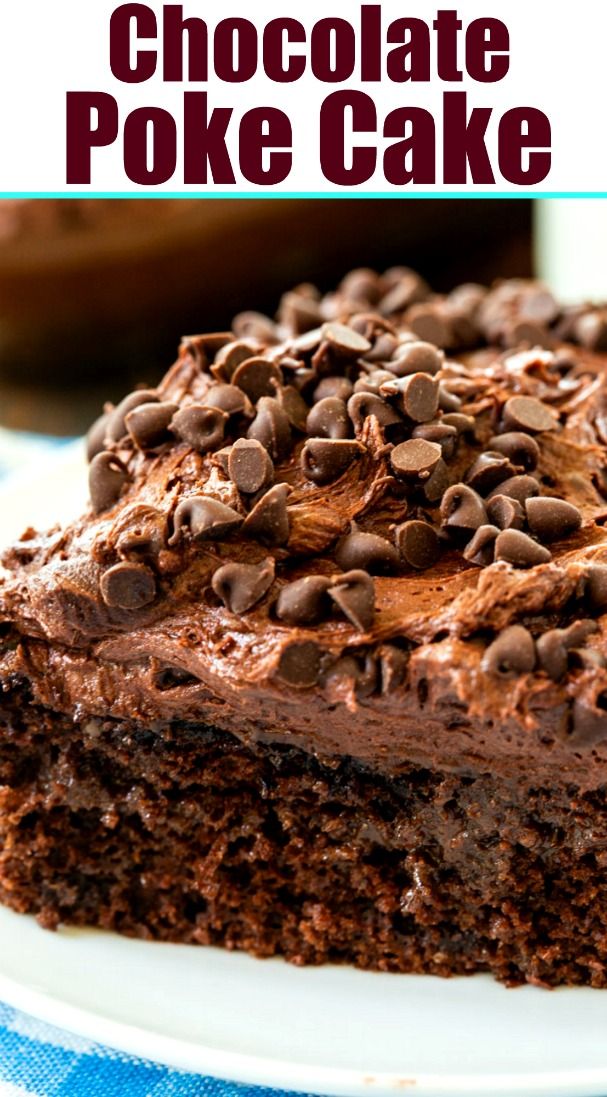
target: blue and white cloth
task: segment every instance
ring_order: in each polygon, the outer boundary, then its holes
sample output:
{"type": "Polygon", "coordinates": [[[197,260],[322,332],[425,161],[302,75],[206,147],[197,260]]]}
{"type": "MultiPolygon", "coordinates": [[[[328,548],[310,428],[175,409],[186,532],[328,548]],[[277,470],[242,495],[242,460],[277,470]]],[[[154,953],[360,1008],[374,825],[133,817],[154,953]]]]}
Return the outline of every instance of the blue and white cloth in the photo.
{"type": "MultiPolygon", "coordinates": [[[[79,1037],[40,1021],[0,1002],[0,1097],[288,1097],[290,1095],[257,1087],[242,1085],[180,1071],[131,1056],[79,1037]]],[[[26,462],[38,463],[41,453],[53,451],[65,441],[15,433],[0,429],[0,481],[15,472],[23,473],[26,462]]]]}

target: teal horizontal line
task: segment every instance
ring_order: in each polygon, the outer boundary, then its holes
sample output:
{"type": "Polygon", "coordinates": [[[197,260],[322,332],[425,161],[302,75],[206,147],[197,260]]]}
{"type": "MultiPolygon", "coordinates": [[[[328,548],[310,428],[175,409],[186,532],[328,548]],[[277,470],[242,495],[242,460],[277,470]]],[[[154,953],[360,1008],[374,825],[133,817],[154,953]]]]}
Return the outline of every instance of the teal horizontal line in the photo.
{"type": "Polygon", "coordinates": [[[350,191],[344,192],[326,191],[240,191],[151,191],[141,192],[119,191],[0,191],[0,199],[31,198],[67,199],[71,198],[86,199],[102,198],[117,199],[187,199],[196,198],[212,200],[225,200],[254,199],[258,200],[281,199],[441,199],[493,199],[497,198],[518,199],[567,199],[572,198],[607,199],[607,191],[554,191],[548,192],[526,191],[485,191],[481,192],[459,191],[440,192],[432,191],[350,191]]]}

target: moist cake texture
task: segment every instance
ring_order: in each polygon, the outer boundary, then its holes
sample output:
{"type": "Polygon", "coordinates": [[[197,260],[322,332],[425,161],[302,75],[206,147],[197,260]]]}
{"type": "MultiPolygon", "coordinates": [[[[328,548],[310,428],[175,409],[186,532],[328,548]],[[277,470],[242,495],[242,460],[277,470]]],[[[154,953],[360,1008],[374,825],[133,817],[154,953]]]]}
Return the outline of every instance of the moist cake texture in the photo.
{"type": "Polygon", "coordinates": [[[237,316],[232,331],[184,338],[177,361],[157,388],[137,390],[102,415],[89,434],[90,508],[66,529],[28,531],[4,553],[0,592],[0,900],[53,928],[62,923],[97,925],[129,934],[282,955],[297,963],[344,962],[374,969],[448,974],[488,970],[506,982],[607,984],[607,311],[591,305],[563,309],[543,285],[520,280],[435,294],[408,268],[378,274],[357,269],[325,297],[308,284],[283,295],[275,321],[251,312],[237,316]]]}

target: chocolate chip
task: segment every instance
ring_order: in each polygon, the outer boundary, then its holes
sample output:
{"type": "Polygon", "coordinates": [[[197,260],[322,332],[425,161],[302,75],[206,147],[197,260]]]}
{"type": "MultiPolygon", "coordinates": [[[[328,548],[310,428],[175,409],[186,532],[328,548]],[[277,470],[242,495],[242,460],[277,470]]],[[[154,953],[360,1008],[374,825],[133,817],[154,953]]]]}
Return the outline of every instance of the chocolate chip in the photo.
{"type": "Polygon", "coordinates": [[[156,508],[143,504],[135,504],[122,511],[121,518],[118,524],[118,531],[115,546],[119,555],[125,558],[132,554],[141,557],[148,557],[157,558],[164,548],[167,540],[167,520],[165,515],[156,508]]]}
{"type": "Polygon", "coordinates": [[[270,546],[284,545],[289,539],[290,526],[286,502],[291,489],[288,484],[280,483],[269,489],[255,505],[246,518],[243,527],[243,532],[270,546]]]}
{"type": "Polygon", "coordinates": [[[574,337],[583,346],[591,350],[601,352],[607,350],[607,309],[594,309],[578,318],[574,326],[574,337]]]}
{"type": "Polygon", "coordinates": [[[338,355],[346,357],[358,357],[362,356],[371,349],[371,343],[363,336],[350,327],[333,322],[322,325],[322,339],[330,344],[338,355]]]}
{"type": "Polygon", "coordinates": [[[443,527],[455,532],[461,531],[466,532],[476,531],[480,526],[487,524],[487,515],[483,501],[473,489],[462,483],[458,483],[447,489],[441,501],[440,510],[443,527]]]}
{"type": "Polygon", "coordinates": [[[358,433],[362,430],[365,421],[369,416],[374,416],[381,427],[389,426],[402,423],[402,419],[388,403],[379,396],[364,392],[357,392],[348,400],[347,407],[348,414],[358,433]]]}
{"type": "Polygon", "coordinates": [[[590,636],[595,634],[600,630],[597,622],[591,619],[581,619],[575,621],[565,629],[561,630],[564,644],[567,650],[578,647],[584,644],[590,636]]]}
{"type": "Polygon", "coordinates": [[[229,611],[235,614],[244,614],[260,601],[270,588],[274,579],[275,567],[273,558],[268,558],[260,564],[245,564],[232,562],[224,565],[215,572],[212,579],[212,589],[229,611]]]}
{"type": "Polygon", "coordinates": [[[248,429],[246,437],[259,441],[264,447],[274,461],[279,461],[286,457],[291,447],[291,430],[288,417],[276,399],[268,397],[261,397],[257,404],[257,413],[255,419],[248,429]]]}
{"type": "Polygon", "coordinates": [[[574,746],[588,747],[607,739],[607,717],[604,704],[606,695],[602,694],[598,697],[603,703],[599,705],[587,702],[584,698],[577,697],[574,701],[572,711],[572,730],[567,741],[574,746]]]}
{"type": "Polygon", "coordinates": [[[536,659],[534,642],[531,633],[521,625],[514,625],[504,629],[487,649],[482,660],[481,667],[487,673],[503,677],[507,677],[531,672],[534,668],[536,659]]]}
{"type": "Polygon", "coordinates": [[[466,483],[481,494],[486,494],[496,487],[502,482],[511,477],[515,469],[506,456],[500,453],[489,450],[479,455],[465,475],[466,483]]]}
{"type": "Polygon", "coordinates": [[[216,408],[226,413],[229,417],[243,414],[252,415],[253,411],[250,400],[243,390],[232,384],[219,383],[210,386],[204,397],[206,406],[216,408]]]}
{"type": "Polygon", "coordinates": [[[390,459],[392,470],[399,479],[427,481],[441,458],[442,451],[439,444],[419,439],[410,439],[395,446],[390,455],[390,459]]]}
{"type": "Polygon", "coordinates": [[[394,376],[386,370],[380,369],[376,369],[368,373],[363,374],[358,378],[354,385],[354,393],[369,393],[374,395],[378,395],[382,386],[388,381],[394,382],[394,376]]]}
{"type": "Polygon", "coordinates": [[[439,385],[439,398],[438,405],[440,410],[445,413],[450,414],[458,412],[462,405],[462,400],[442,382],[439,385]]]}
{"type": "Polygon", "coordinates": [[[243,361],[236,369],[231,379],[232,384],[241,389],[253,403],[257,403],[260,397],[265,396],[273,397],[276,393],[277,387],[281,385],[283,378],[280,368],[272,361],[259,357],[254,357],[243,361]]]}
{"type": "Polygon", "coordinates": [[[399,554],[393,545],[383,537],[374,534],[366,533],[357,530],[342,538],[337,547],[335,557],[339,566],[345,571],[356,570],[365,570],[372,574],[381,574],[397,569],[399,564],[399,554]]]}
{"type": "Polygon", "coordinates": [[[306,433],[306,426],[309,409],[307,404],[299,392],[292,385],[277,389],[277,398],[292,427],[301,433],[306,433]]]}
{"type": "Polygon", "coordinates": [[[345,573],[329,588],[329,596],[354,627],[361,631],[366,631],[372,627],[375,609],[375,595],[373,579],[365,570],[356,569],[345,573]]]}
{"type": "Polygon", "coordinates": [[[103,600],[108,607],[134,610],[142,608],[154,601],[156,594],[156,581],[153,571],[144,564],[122,562],[111,567],[101,576],[100,589],[103,600]]]}
{"type": "Polygon", "coordinates": [[[281,589],[276,605],[276,617],[290,625],[301,626],[318,624],[329,617],[331,608],[328,592],[331,582],[329,578],[322,576],[308,576],[293,582],[281,589]]]}
{"type": "Polygon", "coordinates": [[[218,408],[209,407],[205,405],[192,404],[181,409],[172,419],[170,428],[177,438],[201,454],[205,454],[219,448],[223,444],[225,426],[228,417],[226,413],[218,408]]]}
{"type": "Polygon", "coordinates": [[[354,391],[354,387],[352,381],[344,377],[336,376],[329,376],[321,380],[314,391],[313,396],[314,404],[324,399],[333,397],[347,402],[354,391]]]}
{"type": "Polygon", "coordinates": [[[348,439],[351,434],[351,425],[345,402],[337,397],[327,397],[315,404],[308,414],[306,424],[306,432],[311,437],[335,439],[348,439]]]}
{"type": "Polygon", "coordinates": [[[495,542],[495,559],[505,561],[517,567],[531,567],[548,562],[552,558],[549,550],[538,544],[529,536],[525,533],[515,529],[508,529],[500,532],[495,542]]]}
{"type": "Polygon", "coordinates": [[[89,470],[89,487],[91,502],[95,512],[100,513],[114,504],[118,499],[129,478],[125,465],[111,452],[101,452],[95,456],[91,462],[89,470]]]}
{"type": "Polygon", "coordinates": [[[528,499],[539,495],[541,488],[539,482],[532,476],[523,474],[510,477],[500,482],[498,486],[488,495],[488,501],[498,495],[504,496],[512,499],[524,505],[528,499]]]}
{"type": "Polygon", "coordinates": [[[390,360],[397,349],[399,345],[397,337],[389,332],[380,332],[374,340],[371,351],[367,352],[364,357],[365,362],[386,362],[390,360]]]}
{"type": "Polygon", "coordinates": [[[563,642],[561,629],[548,630],[536,640],[536,647],[539,667],[554,681],[558,681],[566,674],[568,666],[568,658],[566,649],[563,642]]]}
{"type": "Polygon", "coordinates": [[[118,442],[127,435],[126,421],[126,415],[140,405],[158,402],[158,397],[156,393],[150,390],[137,390],[127,395],[109,414],[107,424],[106,441],[118,442]]]}
{"type": "Polygon", "coordinates": [[[420,300],[428,291],[427,283],[412,271],[407,273],[395,283],[381,299],[378,305],[379,312],[385,316],[397,312],[401,312],[415,302],[420,300]]]}
{"type": "Polygon", "coordinates": [[[414,373],[402,378],[397,378],[384,384],[380,388],[380,395],[387,397],[398,397],[398,408],[410,419],[418,423],[428,422],[434,418],[438,409],[439,395],[439,382],[426,373],[414,373]]]}
{"type": "Polygon", "coordinates": [[[487,515],[491,523],[501,529],[523,529],[525,522],[525,513],[522,504],[517,500],[501,494],[495,494],[486,503],[487,515]]]}
{"type": "Polygon", "coordinates": [[[233,331],[239,339],[246,339],[251,338],[264,343],[272,343],[277,341],[277,335],[276,326],[272,320],[264,314],[253,310],[247,310],[240,313],[234,318],[232,323],[233,331]]]}
{"type": "Polygon", "coordinates": [[[232,508],[210,497],[200,495],[189,497],[181,501],[176,508],[173,519],[173,533],[168,544],[175,545],[184,535],[193,541],[214,540],[221,540],[239,528],[243,522],[242,516],[232,508]]]}
{"type": "Polygon", "coordinates": [[[582,515],[576,506],[564,500],[551,497],[531,497],[526,500],[525,505],[527,520],[532,533],[545,541],[551,542],[566,537],[581,527],[582,515]]]}
{"type": "Polygon", "coordinates": [[[210,371],[213,376],[219,380],[230,381],[236,369],[242,362],[255,356],[258,348],[253,341],[249,342],[240,340],[228,343],[218,351],[210,371]]]}
{"type": "Polygon", "coordinates": [[[316,327],[322,320],[322,313],[319,301],[306,293],[295,291],[284,293],[281,299],[278,311],[279,322],[286,325],[297,335],[316,327]]]}
{"type": "Polygon", "coordinates": [[[110,413],[105,412],[92,425],[86,435],[86,449],[87,459],[90,463],[95,456],[103,451],[105,446],[105,440],[110,413]]]}
{"type": "Polygon", "coordinates": [[[429,503],[436,503],[440,501],[450,485],[450,479],[447,467],[444,461],[441,458],[437,463],[434,470],[429,478],[422,485],[423,494],[429,503]]]}
{"type": "Polygon", "coordinates": [[[419,341],[412,341],[401,346],[397,356],[386,363],[386,368],[398,377],[403,377],[410,374],[423,373],[433,375],[443,368],[445,356],[443,352],[431,343],[419,341]]]}
{"type": "Polygon", "coordinates": [[[476,425],[474,417],[455,411],[444,413],[440,421],[444,424],[452,426],[457,430],[458,434],[467,434],[474,435],[476,425]]]}
{"type": "Polygon", "coordinates": [[[585,581],[585,594],[593,607],[599,611],[607,607],[607,565],[599,564],[590,564],[586,572],[585,581]]]}
{"type": "Polygon", "coordinates": [[[283,682],[291,687],[304,689],[313,687],[318,680],[321,667],[321,653],[314,641],[302,641],[291,644],[282,651],[276,672],[277,677],[283,682]]]}
{"type": "Polygon", "coordinates": [[[227,463],[228,475],[240,492],[247,494],[253,494],[272,483],[274,475],[273,462],[265,449],[260,442],[254,439],[239,438],[230,449],[227,463]]]}
{"type": "Polygon", "coordinates": [[[471,540],[466,546],[462,554],[467,561],[481,567],[489,566],[494,560],[495,541],[499,533],[499,529],[492,525],[486,524],[479,527],[471,540]]]}
{"type": "Polygon", "coordinates": [[[532,436],[522,432],[514,431],[492,437],[488,444],[488,448],[494,452],[499,452],[508,458],[513,465],[522,467],[526,472],[532,472],[537,466],[540,456],[540,450],[538,444],[532,436]]]}
{"type": "Polygon", "coordinates": [[[534,434],[555,429],[557,422],[553,412],[537,398],[525,396],[516,396],[509,399],[504,406],[503,413],[503,423],[507,430],[528,432],[534,434]]]}
{"type": "Polygon", "coordinates": [[[421,424],[415,427],[412,433],[412,438],[422,438],[428,441],[435,442],[441,446],[443,458],[449,460],[454,456],[456,449],[458,437],[458,433],[455,427],[445,423],[441,420],[436,420],[421,424]]]}
{"type": "Polygon", "coordinates": [[[169,426],[174,416],[178,411],[178,406],[172,403],[164,402],[154,402],[140,405],[126,414],[125,423],[129,434],[136,446],[143,450],[151,449],[162,444],[170,439],[169,426]]]}
{"type": "Polygon", "coordinates": [[[365,447],[359,442],[347,439],[329,439],[315,438],[307,441],[301,452],[301,465],[303,474],[305,478],[319,485],[331,483],[340,477],[349,468],[351,464],[365,452],[365,447]]]}
{"type": "Polygon", "coordinates": [[[412,306],[407,313],[406,320],[410,328],[421,340],[429,342],[439,347],[447,349],[454,346],[454,333],[452,320],[448,310],[441,302],[429,302],[412,306]]]}
{"type": "Polygon", "coordinates": [[[568,661],[570,666],[586,670],[590,670],[603,669],[607,666],[607,662],[602,654],[595,649],[571,649],[568,653],[568,661]]]}
{"type": "Polygon", "coordinates": [[[427,522],[416,520],[408,520],[395,529],[395,542],[402,559],[410,566],[416,569],[422,570],[431,566],[438,560],[440,553],[440,542],[437,534],[433,527],[427,522]]]}

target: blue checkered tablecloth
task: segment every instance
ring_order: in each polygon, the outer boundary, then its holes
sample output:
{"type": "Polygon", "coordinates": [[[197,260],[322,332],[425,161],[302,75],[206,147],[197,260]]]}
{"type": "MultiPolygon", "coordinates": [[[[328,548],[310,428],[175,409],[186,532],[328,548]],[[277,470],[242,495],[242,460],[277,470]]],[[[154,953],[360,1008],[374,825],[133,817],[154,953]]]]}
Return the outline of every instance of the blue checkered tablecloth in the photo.
{"type": "MultiPolygon", "coordinates": [[[[271,1097],[290,1097],[275,1091],[242,1085],[180,1071],[130,1056],[56,1028],[0,1002],[0,1097],[271,1097]]],[[[26,463],[38,461],[41,453],[60,445],[62,441],[17,434],[0,429],[0,481],[14,472],[22,472],[26,463]]]]}

